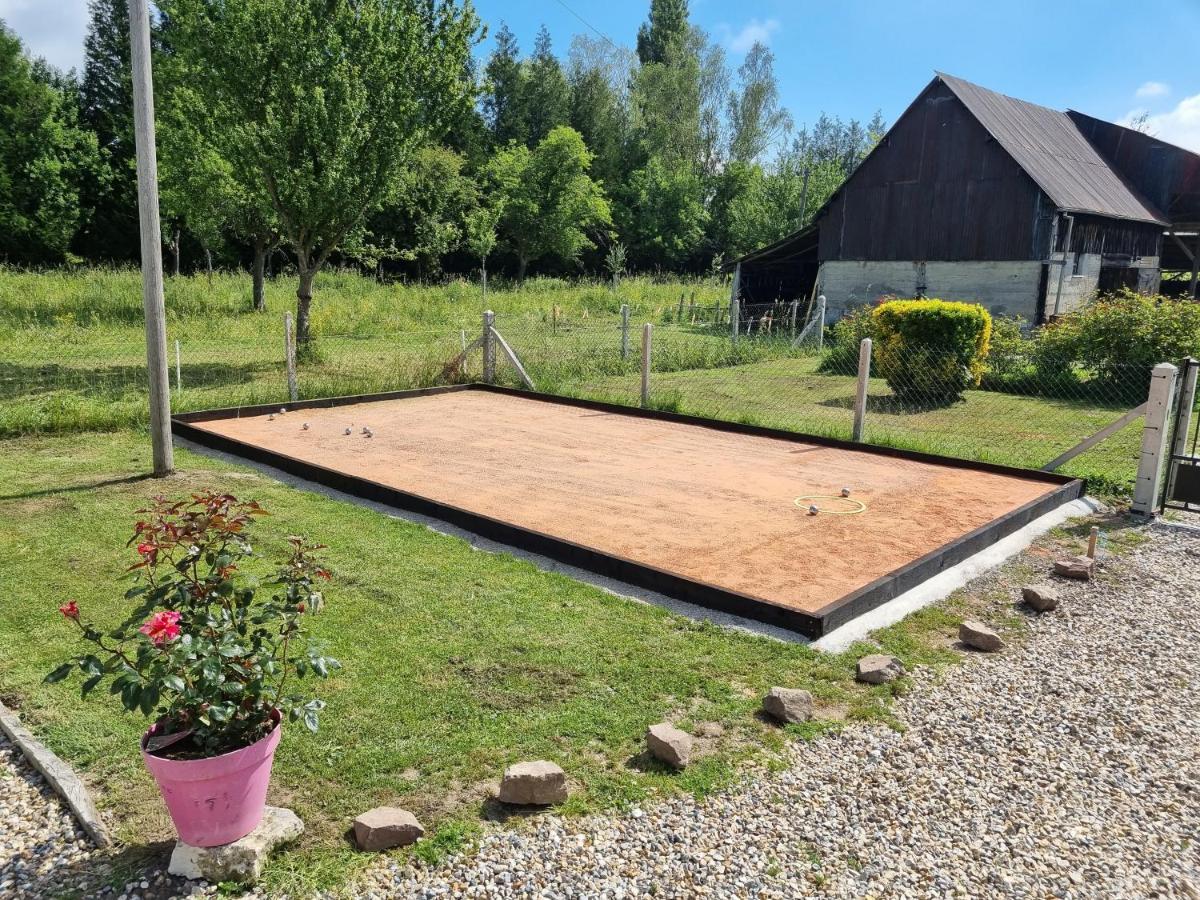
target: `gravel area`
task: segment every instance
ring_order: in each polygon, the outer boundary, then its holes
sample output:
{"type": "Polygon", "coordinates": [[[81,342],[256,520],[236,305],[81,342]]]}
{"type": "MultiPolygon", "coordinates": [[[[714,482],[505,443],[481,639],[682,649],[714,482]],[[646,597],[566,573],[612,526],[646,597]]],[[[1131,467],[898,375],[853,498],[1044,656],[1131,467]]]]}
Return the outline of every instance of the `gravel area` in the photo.
{"type": "Polygon", "coordinates": [[[1153,530],[1150,541],[1122,559],[1119,579],[1064,587],[1065,603],[1056,612],[1029,619],[1029,641],[994,656],[976,654],[940,679],[918,670],[910,693],[896,705],[907,731],[853,725],[831,738],[795,747],[788,770],[752,779],[739,789],[700,804],[681,799],[623,817],[566,822],[550,817],[524,833],[500,832],[484,840],[479,852],[434,871],[390,864],[375,871],[367,896],[607,897],[791,897],[812,894],[834,897],[1200,897],[1200,537],[1153,530]]]}
{"type": "MultiPolygon", "coordinates": [[[[1150,529],[1148,542],[1102,570],[1099,582],[1063,586],[1064,603],[1053,613],[1028,617],[1030,637],[996,655],[970,654],[964,665],[937,674],[919,669],[895,709],[906,731],[852,724],[833,736],[793,747],[785,770],[751,776],[737,789],[700,803],[683,798],[621,816],[566,820],[547,815],[518,830],[494,830],[475,851],[432,869],[383,857],[351,895],[370,898],[460,896],[507,898],[760,897],[1157,897],[1200,898],[1200,535],[1150,529]]],[[[113,880],[114,858],[97,853],[37,777],[0,738],[0,897],[96,896],[150,899],[214,891],[151,872],[134,881],[113,880]]],[[[1000,570],[972,585],[1019,592],[1000,570]]]]}

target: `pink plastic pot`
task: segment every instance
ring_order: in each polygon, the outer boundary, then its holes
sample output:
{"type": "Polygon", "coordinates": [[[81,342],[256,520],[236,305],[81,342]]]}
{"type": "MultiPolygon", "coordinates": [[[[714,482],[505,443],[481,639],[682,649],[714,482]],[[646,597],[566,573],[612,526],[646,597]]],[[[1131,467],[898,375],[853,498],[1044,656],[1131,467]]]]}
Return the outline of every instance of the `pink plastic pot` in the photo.
{"type": "Polygon", "coordinates": [[[149,754],[145,750],[146,739],[157,731],[156,724],[142,738],[142,757],[158,785],[180,838],[192,846],[209,847],[234,842],[254,830],[262,819],[275,751],[281,736],[280,716],[277,711],[274,715],[276,725],[270,734],[251,745],[219,756],[195,760],[175,760],[149,754]]]}

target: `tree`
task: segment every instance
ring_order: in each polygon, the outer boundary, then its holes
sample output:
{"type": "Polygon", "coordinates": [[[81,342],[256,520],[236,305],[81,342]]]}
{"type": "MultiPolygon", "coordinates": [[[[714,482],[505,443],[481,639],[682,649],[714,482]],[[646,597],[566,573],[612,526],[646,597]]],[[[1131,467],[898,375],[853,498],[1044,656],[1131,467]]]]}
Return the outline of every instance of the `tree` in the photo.
{"type": "Polygon", "coordinates": [[[596,246],[591,234],[607,230],[611,223],[610,207],[600,187],[589,175],[591,156],[581,136],[568,126],[558,126],[533,151],[521,145],[513,145],[498,152],[489,165],[486,175],[491,192],[500,202],[499,231],[506,245],[517,256],[519,280],[524,278],[529,263],[550,255],[564,261],[576,262],[583,250],[596,246]]]}
{"type": "Polygon", "coordinates": [[[674,267],[684,265],[701,251],[708,215],[704,202],[704,187],[702,179],[692,167],[652,157],[646,166],[634,172],[629,178],[623,204],[618,209],[618,226],[623,239],[630,244],[631,255],[643,266],[674,267]]]}
{"type": "Polygon", "coordinates": [[[261,179],[298,265],[296,339],[306,347],[311,340],[310,313],[313,279],[332,253],[362,230],[366,216],[380,207],[418,148],[440,137],[458,109],[472,100],[466,57],[480,36],[474,9],[448,0],[250,0],[217,4],[207,0],[162,0],[161,5],[171,17],[173,47],[194,77],[193,87],[210,109],[204,124],[210,143],[244,180],[261,179]]]}
{"type": "Polygon", "coordinates": [[[764,44],[755,41],[738,70],[739,89],[729,94],[728,109],[731,130],[730,157],[733,161],[750,162],[758,160],[771,146],[781,139],[791,128],[791,117],[780,104],[777,82],[773,70],[774,56],[764,44]]]}
{"type": "Polygon", "coordinates": [[[651,0],[648,21],[640,26],[637,36],[637,55],[642,65],[667,62],[668,48],[684,39],[688,31],[689,14],[687,0],[651,0]]]}
{"type": "Polygon", "coordinates": [[[526,142],[533,147],[547,136],[554,127],[568,123],[570,112],[570,89],[559,62],[552,52],[551,39],[548,31],[543,25],[537,36],[533,54],[527,65],[522,102],[526,111],[525,116],[527,127],[526,142]]]}
{"type": "Polygon", "coordinates": [[[615,186],[623,179],[624,169],[623,157],[628,130],[628,113],[624,91],[631,73],[628,57],[623,60],[616,54],[605,54],[597,41],[577,36],[572,45],[568,79],[571,93],[569,123],[580,134],[593,154],[592,175],[605,186],[615,186]]]}
{"type": "Polygon", "coordinates": [[[85,185],[84,204],[93,211],[77,243],[80,252],[93,259],[130,260],[139,258],[139,237],[133,120],[133,99],[130,51],[128,0],[89,0],[89,25],[85,43],[85,58],[80,94],[82,121],[96,135],[105,172],[102,177],[85,185]]]}
{"type": "Polygon", "coordinates": [[[73,85],[45,65],[32,63],[24,53],[20,41],[0,21],[0,258],[30,263],[63,261],[82,220],[81,184],[96,178],[99,159],[95,137],[80,127],[72,97],[73,85]]]}
{"type": "Polygon", "coordinates": [[[524,90],[527,74],[521,65],[519,46],[511,30],[502,22],[496,37],[496,44],[485,69],[485,91],[483,102],[485,120],[492,133],[494,145],[504,146],[511,142],[527,143],[528,125],[525,119],[524,90]]]}
{"type": "Polygon", "coordinates": [[[467,215],[465,225],[465,244],[470,253],[480,262],[481,282],[484,300],[487,296],[487,259],[495,248],[497,241],[497,227],[502,209],[498,204],[477,207],[467,215]]]}

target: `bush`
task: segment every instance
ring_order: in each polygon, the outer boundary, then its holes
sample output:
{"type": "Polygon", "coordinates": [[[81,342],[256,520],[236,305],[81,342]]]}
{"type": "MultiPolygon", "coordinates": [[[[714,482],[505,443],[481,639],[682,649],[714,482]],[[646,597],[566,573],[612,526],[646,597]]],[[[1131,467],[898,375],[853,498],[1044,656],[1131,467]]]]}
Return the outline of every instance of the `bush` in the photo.
{"type": "Polygon", "coordinates": [[[1159,296],[1145,296],[1127,290],[1120,293],[1101,297],[1040,329],[1035,343],[1035,364],[1040,375],[1060,376],[1076,363],[1102,380],[1118,383],[1129,381],[1131,374],[1148,377],[1150,369],[1162,362],[1175,362],[1188,355],[1200,355],[1200,305],[1186,300],[1177,300],[1159,296]]]}
{"type": "Polygon", "coordinates": [[[989,349],[992,326],[991,315],[981,305],[932,299],[890,301],[875,308],[872,314],[875,345],[874,356],[877,373],[885,378],[894,394],[903,399],[923,402],[948,402],[960,396],[969,386],[978,385],[989,349]]]}
{"type": "Polygon", "coordinates": [[[819,372],[831,374],[852,374],[857,371],[859,346],[863,338],[874,338],[875,334],[871,307],[863,306],[852,310],[828,329],[827,340],[828,351],[817,368],[819,372]]]}

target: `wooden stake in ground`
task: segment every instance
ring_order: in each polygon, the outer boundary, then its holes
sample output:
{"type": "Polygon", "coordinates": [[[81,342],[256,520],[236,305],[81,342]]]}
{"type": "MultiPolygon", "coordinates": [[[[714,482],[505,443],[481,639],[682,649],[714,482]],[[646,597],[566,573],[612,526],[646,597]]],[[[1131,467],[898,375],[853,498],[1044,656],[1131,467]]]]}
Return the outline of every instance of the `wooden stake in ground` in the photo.
{"type": "Polygon", "coordinates": [[[1090,530],[1087,553],[1088,559],[1095,559],[1097,542],[1099,531],[1098,526],[1092,526],[1090,530]]]}
{"type": "Polygon", "coordinates": [[[150,43],[149,13],[145,0],[129,0],[136,157],[143,285],[143,299],[149,384],[150,426],[153,454],[153,475],[163,476],[173,472],[173,451],[171,434],[168,362],[167,358],[160,228],[150,43]]]}

